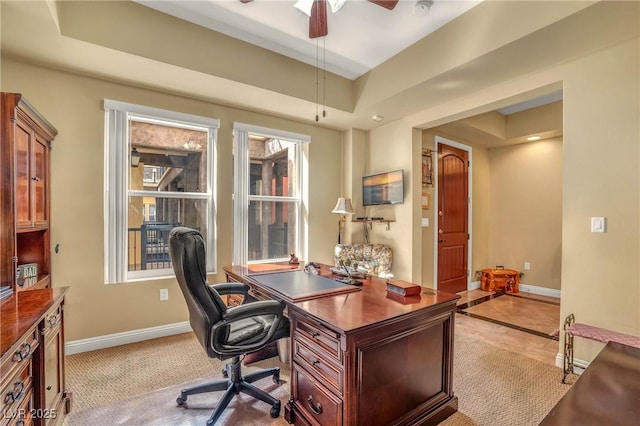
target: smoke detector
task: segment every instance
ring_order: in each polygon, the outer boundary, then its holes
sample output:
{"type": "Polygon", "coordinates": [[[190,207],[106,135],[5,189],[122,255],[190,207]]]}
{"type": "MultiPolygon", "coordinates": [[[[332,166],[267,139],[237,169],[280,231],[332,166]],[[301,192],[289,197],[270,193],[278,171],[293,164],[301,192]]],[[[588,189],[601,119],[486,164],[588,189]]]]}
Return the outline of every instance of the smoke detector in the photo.
{"type": "Polygon", "coordinates": [[[415,3],[414,8],[414,14],[419,15],[427,15],[434,2],[434,0],[419,0],[415,3]]]}

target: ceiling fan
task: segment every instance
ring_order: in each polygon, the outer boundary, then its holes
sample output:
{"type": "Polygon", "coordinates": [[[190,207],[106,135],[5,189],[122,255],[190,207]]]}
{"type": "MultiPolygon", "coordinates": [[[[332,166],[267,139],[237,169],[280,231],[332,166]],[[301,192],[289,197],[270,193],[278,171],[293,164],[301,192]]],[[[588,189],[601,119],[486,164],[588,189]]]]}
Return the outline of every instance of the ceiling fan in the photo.
{"type": "MultiPolygon", "coordinates": [[[[327,2],[333,13],[337,12],[344,4],[347,0],[297,0],[294,6],[309,16],[309,38],[316,38],[328,35],[327,14],[327,2]]],[[[399,0],[366,0],[368,1],[389,10],[394,9],[399,0]]],[[[248,3],[254,0],[240,0],[241,3],[248,3]]]]}

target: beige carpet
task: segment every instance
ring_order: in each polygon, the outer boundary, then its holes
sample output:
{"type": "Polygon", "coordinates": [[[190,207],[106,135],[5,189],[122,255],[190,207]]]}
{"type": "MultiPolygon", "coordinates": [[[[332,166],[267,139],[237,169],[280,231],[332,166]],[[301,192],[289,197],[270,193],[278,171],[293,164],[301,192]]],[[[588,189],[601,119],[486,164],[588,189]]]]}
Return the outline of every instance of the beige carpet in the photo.
{"type": "MultiPolygon", "coordinates": [[[[65,421],[66,426],[106,425],[201,425],[208,419],[221,393],[188,397],[189,409],[178,408],[174,402],[180,390],[188,381],[196,383],[208,380],[212,373],[220,378],[221,363],[208,359],[191,333],[67,357],[67,386],[74,394],[74,404],[72,412],[65,421]],[[194,376],[207,378],[194,381],[194,376]]],[[[492,425],[537,425],[570,386],[560,384],[561,371],[557,368],[463,335],[457,335],[455,343],[454,391],[459,400],[459,411],[441,424],[447,426],[492,425]]],[[[236,425],[286,425],[284,418],[270,419],[268,405],[241,394],[233,400],[219,424],[236,425]]],[[[270,392],[284,403],[288,400],[289,380],[287,368],[282,365],[281,384],[276,386],[268,377],[255,384],[270,392]]],[[[280,364],[276,357],[242,368],[246,372],[280,364]]]]}

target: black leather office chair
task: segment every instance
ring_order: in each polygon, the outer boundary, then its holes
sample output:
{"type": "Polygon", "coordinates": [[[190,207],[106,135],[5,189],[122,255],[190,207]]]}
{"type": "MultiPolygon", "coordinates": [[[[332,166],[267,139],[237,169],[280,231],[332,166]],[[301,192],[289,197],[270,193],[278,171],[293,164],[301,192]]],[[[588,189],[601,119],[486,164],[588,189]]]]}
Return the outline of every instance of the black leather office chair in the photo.
{"type": "Polygon", "coordinates": [[[222,360],[232,358],[222,372],[227,379],[183,389],[177,399],[177,404],[182,407],[186,402],[189,395],[226,390],[208,421],[208,425],[214,424],[235,395],[241,392],[248,394],[271,405],[270,416],[276,418],[280,415],[281,402],[250,383],[272,375],[275,383],[279,382],[280,368],[272,368],[249,374],[243,377],[241,373],[241,355],[259,350],[272,341],[289,336],[289,321],[283,315],[284,303],[273,300],[252,302],[235,307],[227,308],[220,295],[246,293],[249,287],[241,283],[226,283],[210,285],[206,283],[206,269],[205,246],[202,235],[198,231],[183,227],[177,227],[170,232],[170,253],[177,280],[187,302],[191,327],[209,357],[222,360]]]}

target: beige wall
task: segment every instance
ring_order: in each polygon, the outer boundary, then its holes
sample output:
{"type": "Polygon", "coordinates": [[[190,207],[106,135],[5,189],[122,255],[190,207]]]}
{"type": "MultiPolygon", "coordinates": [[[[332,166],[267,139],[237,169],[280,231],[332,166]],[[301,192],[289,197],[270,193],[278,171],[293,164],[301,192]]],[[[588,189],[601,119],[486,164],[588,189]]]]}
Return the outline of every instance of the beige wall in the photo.
{"type": "MultiPolygon", "coordinates": [[[[562,83],[564,123],[562,179],[562,192],[561,319],[573,312],[580,321],[636,335],[640,334],[640,152],[640,80],[640,46],[636,31],[636,37],[606,49],[489,88],[471,92],[467,96],[423,111],[406,119],[411,125],[424,128],[465,111],[473,111],[529,91],[562,83]],[[591,216],[606,216],[608,228],[605,234],[590,233],[591,216]]],[[[576,348],[576,358],[592,360],[603,345],[582,340],[576,348]]],[[[401,240],[403,236],[394,232],[390,240],[401,240]]]]}
{"type": "Polygon", "coordinates": [[[562,139],[552,139],[489,150],[489,172],[490,178],[488,203],[483,206],[489,212],[489,233],[487,243],[489,253],[487,266],[502,265],[506,268],[518,270],[525,274],[520,283],[560,290],[562,215],[562,139]],[[528,271],[524,271],[524,262],[529,262],[532,268],[528,271]]]}
{"type": "Polygon", "coordinates": [[[419,217],[414,210],[421,207],[413,201],[421,186],[421,175],[419,169],[414,169],[420,160],[419,153],[421,142],[420,138],[415,145],[413,130],[407,123],[400,120],[381,127],[369,133],[366,174],[370,174],[404,169],[404,203],[395,205],[370,206],[365,209],[366,216],[377,216],[396,221],[391,224],[388,231],[385,224],[373,224],[372,229],[369,234],[371,242],[390,245],[393,251],[393,262],[392,271],[396,279],[421,282],[420,256],[416,257],[416,251],[421,253],[421,234],[414,232],[417,219],[419,225],[419,217]],[[419,243],[417,251],[413,245],[419,243]]]}
{"type": "Polygon", "coordinates": [[[324,231],[335,227],[334,216],[330,212],[340,192],[340,173],[341,133],[291,121],[158,92],[28,65],[2,57],[2,90],[22,93],[59,131],[52,150],[52,246],[60,243],[60,252],[52,255],[53,286],[71,286],[67,299],[65,333],[68,341],[175,323],[187,320],[186,306],[174,279],[160,279],[109,285],[104,285],[103,238],[104,221],[103,188],[104,114],[102,103],[105,98],[220,119],[217,148],[217,224],[218,274],[209,277],[211,282],[224,281],[223,266],[232,263],[232,124],[236,121],[310,135],[312,140],[308,150],[310,190],[314,193],[308,202],[309,232],[309,257],[320,262],[330,262],[335,236],[324,231]],[[169,301],[159,302],[159,288],[169,289],[169,301]]]}

